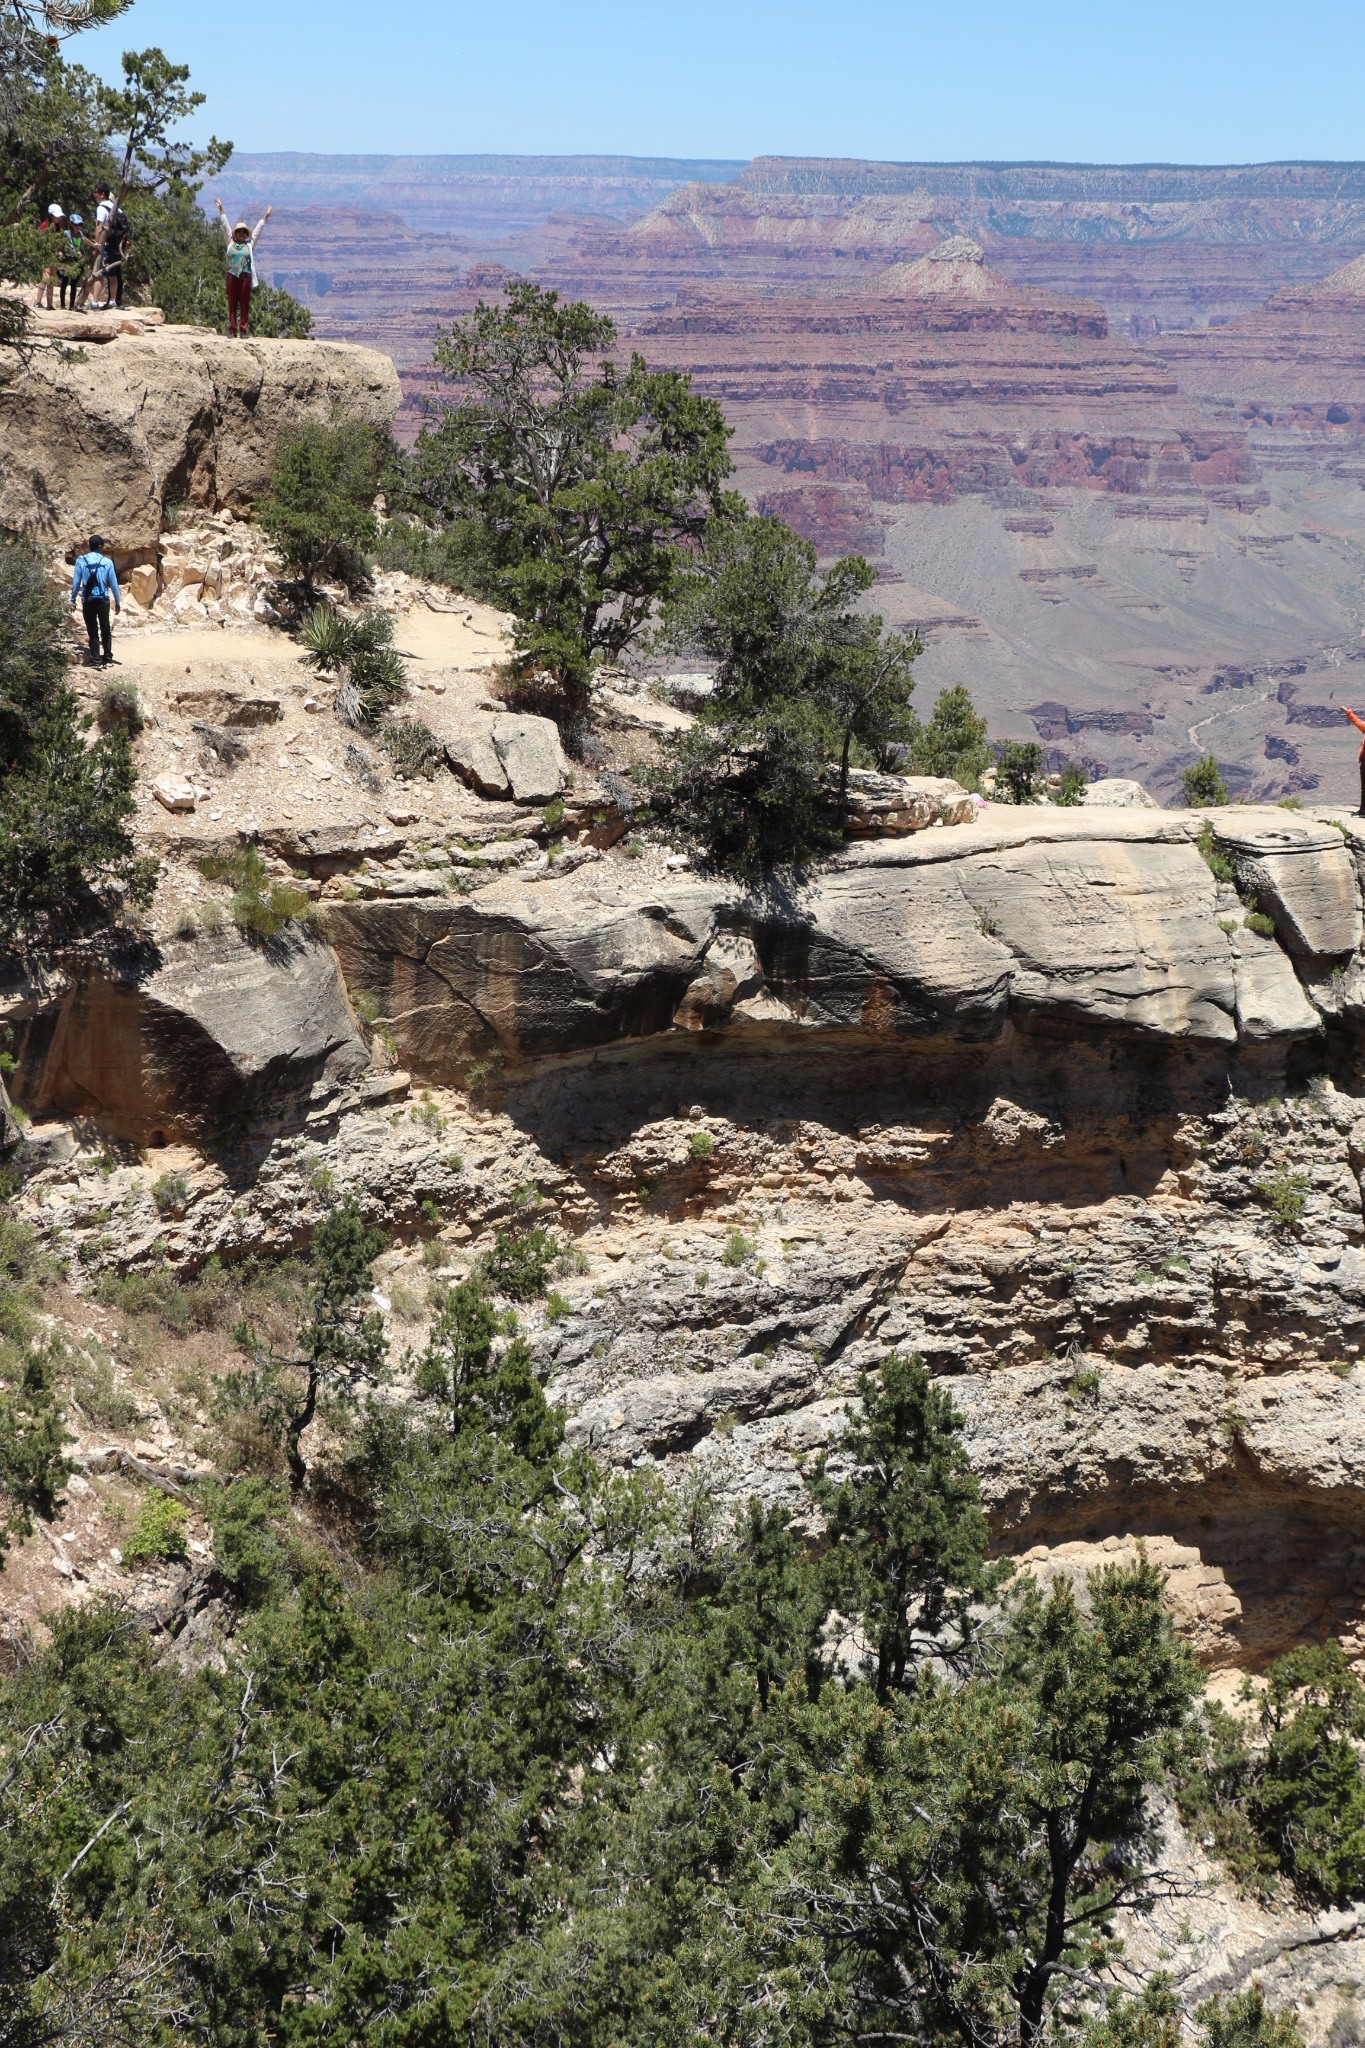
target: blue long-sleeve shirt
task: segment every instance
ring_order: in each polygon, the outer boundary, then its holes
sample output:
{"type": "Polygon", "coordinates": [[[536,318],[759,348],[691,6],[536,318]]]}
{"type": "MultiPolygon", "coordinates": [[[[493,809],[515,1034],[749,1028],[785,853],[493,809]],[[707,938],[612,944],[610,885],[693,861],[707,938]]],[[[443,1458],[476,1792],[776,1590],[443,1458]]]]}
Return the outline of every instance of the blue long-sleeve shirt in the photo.
{"type": "Polygon", "coordinates": [[[106,598],[112,596],[116,606],[121,606],[121,595],[114,562],[106,555],[87,552],[78,557],[74,565],[70,599],[74,603],[79,597],[106,598]]]}

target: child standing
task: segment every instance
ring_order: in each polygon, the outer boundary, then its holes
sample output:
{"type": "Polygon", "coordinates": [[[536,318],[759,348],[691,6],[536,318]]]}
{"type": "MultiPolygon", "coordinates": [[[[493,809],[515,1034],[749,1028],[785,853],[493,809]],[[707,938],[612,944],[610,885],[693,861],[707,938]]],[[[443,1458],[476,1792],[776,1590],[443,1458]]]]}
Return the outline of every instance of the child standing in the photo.
{"type": "Polygon", "coordinates": [[[233,337],[248,338],[251,291],[256,275],[254,260],[255,243],[273,211],[269,205],[253,232],[244,219],[230,226],[221,199],[215,199],[215,205],[226,240],[226,286],[228,309],[228,334],[233,337]]]}
{"type": "Polygon", "coordinates": [[[69,216],[58,252],[56,267],[59,283],[61,308],[66,309],[69,290],[71,310],[79,310],[78,297],[86,266],[86,253],[83,235],[83,221],[80,215],[69,216]]]}

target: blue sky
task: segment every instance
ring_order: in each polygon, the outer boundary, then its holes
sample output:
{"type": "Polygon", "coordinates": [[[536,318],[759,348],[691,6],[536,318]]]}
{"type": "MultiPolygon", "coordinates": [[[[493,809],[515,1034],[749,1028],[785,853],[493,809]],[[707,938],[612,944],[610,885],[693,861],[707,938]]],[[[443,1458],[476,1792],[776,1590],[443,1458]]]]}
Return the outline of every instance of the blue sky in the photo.
{"type": "Polygon", "coordinates": [[[862,0],[860,5],[693,0],[665,7],[649,0],[389,0],[233,0],[230,6],[139,0],[127,16],[75,45],[91,68],[111,74],[123,48],[157,44],[191,68],[209,99],[204,124],[244,149],[379,153],[572,152],[743,158],[762,153],[855,156],[905,160],[1002,159],[1235,162],[1283,158],[1365,158],[1365,9],[1360,0],[1142,0],[862,0]]]}

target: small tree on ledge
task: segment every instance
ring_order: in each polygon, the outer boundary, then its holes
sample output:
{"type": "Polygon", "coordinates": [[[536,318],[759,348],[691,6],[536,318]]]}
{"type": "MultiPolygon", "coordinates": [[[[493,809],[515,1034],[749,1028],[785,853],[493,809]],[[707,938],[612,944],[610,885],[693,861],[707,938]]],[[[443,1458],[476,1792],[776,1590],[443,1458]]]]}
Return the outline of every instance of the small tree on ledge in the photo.
{"type": "Polygon", "coordinates": [[[1229,795],[1218,764],[1212,755],[1206,755],[1185,768],[1182,779],[1186,804],[1192,808],[1226,805],[1229,800],[1229,795]]]}

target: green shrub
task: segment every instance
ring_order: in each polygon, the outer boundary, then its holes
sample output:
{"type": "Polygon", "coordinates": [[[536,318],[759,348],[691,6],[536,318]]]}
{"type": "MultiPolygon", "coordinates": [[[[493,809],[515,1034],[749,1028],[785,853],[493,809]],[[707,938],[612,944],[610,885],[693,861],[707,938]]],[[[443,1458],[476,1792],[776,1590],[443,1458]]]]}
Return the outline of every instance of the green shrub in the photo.
{"type": "Polygon", "coordinates": [[[1271,1213],[1277,1224],[1285,1228],[1293,1228],[1301,1223],[1306,1207],[1306,1193],[1310,1185],[1310,1178],[1305,1170],[1282,1170],[1266,1175],[1256,1186],[1255,1192],[1271,1213]]]}
{"type": "Polygon", "coordinates": [[[148,1495],[140,1506],[128,1535],[121,1546],[125,1563],[132,1566],[177,1560],[186,1556],[185,1529],[188,1516],[184,1505],[170,1496],[159,1492],[148,1495]]]}
{"type": "Polygon", "coordinates": [[[1083,764],[1077,761],[1071,761],[1063,768],[1055,800],[1058,805],[1064,807],[1076,807],[1082,803],[1087,785],[1087,777],[1083,764]]]}
{"type": "Polygon", "coordinates": [[[722,1254],[722,1263],[729,1268],[739,1268],[750,1258],[756,1249],[756,1241],[749,1238],[737,1227],[732,1227],[727,1236],[722,1254]]]}
{"type": "Polygon", "coordinates": [[[1212,755],[1206,755],[1184,769],[1182,779],[1186,805],[1192,808],[1225,805],[1229,801],[1228,792],[1217,763],[1212,755]]]}
{"type": "Polygon", "coordinates": [[[268,491],[258,504],[256,518],[279,550],[287,566],[311,594],[319,577],[328,573],[352,589],[365,577],[365,556],[378,538],[373,504],[392,458],[392,444],[387,434],[369,424],[337,416],[328,424],[307,419],[277,453],[268,491]]]}
{"type": "Polygon", "coordinates": [[[481,1262],[482,1273],[489,1286],[510,1300],[529,1301],[544,1294],[550,1272],[561,1250],[554,1237],[541,1226],[502,1228],[496,1231],[493,1246],[481,1262]]]}
{"type": "Polygon", "coordinates": [[[353,618],[344,616],[328,605],[320,605],[308,613],[301,634],[308,661],[320,673],[338,677],[334,706],[337,717],[348,726],[381,726],[393,704],[406,694],[407,684],[401,657],[393,646],[393,621],[387,613],[373,608],[353,618]]]}
{"type": "Polygon", "coordinates": [[[110,681],[104,685],[100,695],[97,712],[97,724],[104,734],[119,728],[125,731],[134,738],[144,729],[145,721],[136,684],[130,682],[110,681]]]}
{"type": "Polygon", "coordinates": [[[168,1171],[161,1174],[153,1184],[150,1191],[152,1200],[161,1216],[183,1211],[188,1202],[190,1192],[188,1179],[182,1171],[168,1171]]]}
{"type": "Polygon", "coordinates": [[[690,1138],[690,1150],[692,1158],[697,1161],[708,1161],[715,1153],[715,1141],[712,1133],[704,1129],[692,1131],[690,1138]]]}
{"type": "Polygon", "coordinates": [[[1042,747],[1036,742],[1002,741],[996,746],[997,791],[1003,790],[1007,801],[1019,804],[1029,803],[1036,794],[1042,767],[1042,747]]]}
{"type": "Polygon", "coordinates": [[[904,766],[910,773],[955,779],[966,789],[978,789],[980,778],[992,758],[987,739],[987,720],[978,713],[968,691],[960,684],[939,693],[928,721],[916,725],[903,754],[904,766]]]}
{"type": "Polygon", "coordinates": [[[238,1479],[223,1487],[211,1505],[214,1557],[239,1606],[258,1606],[270,1598],[286,1576],[288,1550],[279,1528],[286,1508],[284,1497],[269,1485],[257,1479],[238,1479]]]}
{"type": "Polygon", "coordinates": [[[438,531],[401,513],[386,520],[380,528],[373,551],[374,559],[380,567],[404,572],[478,598],[497,599],[501,587],[497,570],[489,557],[482,522],[475,517],[456,517],[438,531]]]}
{"type": "Polygon", "coordinates": [[[400,720],[388,719],[381,725],[378,735],[379,743],[391,760],[397,775],[411,779],[432,780],[445,765],[445,754],[443,745],[425,724],[415,720],[400,720]]]}
{"type": "Polygon", "coordinates": [[[1226,1998],[1216,1997],[1200,2004],[1194,2016],[1202,2035],[1201,2048],[1305,2048],[1305,2036],[1290,2011],[1267,2007],[1259,1983],[1249,1989],[1226,1998]]]}
{"type": "Polygon", "coordinates": [[[1336,1641],[1295,1650],[1268,1667],[1251,1728],[1213,1703],[1205,1709],[1203,1737],[1189,1755],[1176,1790],[1185,1825],[1212,1838],[1220,1855],[1240,1882],[1267,1891],[1277,1875],[1291,1879],[1306,1898],[1335,1905],[1360,1896],[1365,1884],[1365,1773],[1359,1748],[1365,1736],[1365,1691],[1336,1641]]]}
{"type": "Polygon", "coordinates": [[[1202,826],[1195,842],[1198,851],[1215,879],[1221,883],[1234,884],[1238,881],[1238,869],[1232,857],[1218,848],[1211,825],[1206,821],[1202,826]]]}
{"type": "Polygon", "coordinates": [[[72,1362],[69,1376],[73,1403],[85,1419],[96,1427],[114,1430],[127,1430],[138,1420],[140,1411],[137,1401],[115,1381],[111,1361],[101,1351],[91,1356],[77,1356],[72,1362]]]}
{"type": "Polygon", "coordinates": [[[288,922],[310,923],[316,914],[306,893],[272,879],[259,851],[252,844],[239,844],[201,857],[197,865],[207,880],[228,883],[233,891],[230,907],[231,917],[241,931],[264,940],[274,939],[288,922]]]}
{"type": "Polygon", "coordinates": [[[557,1290],[551,1290],[546,1299],[544,1312],[547,1323],[556,1324],[568,1317],[573,1312],[569,1299],[557,1290]]]}
{"type": "Polygon", "coordinates": [[[1244,918],[1246,928],[1263,937],[1273,939],[1276,935],[1276,927],[1272,917],[1258,909],[1247,912],[1244,918]]]}

